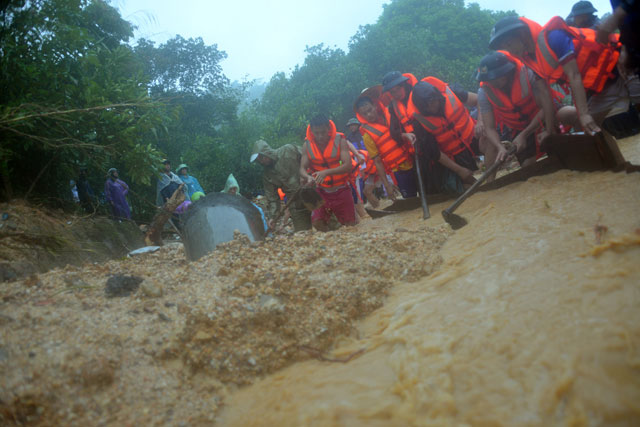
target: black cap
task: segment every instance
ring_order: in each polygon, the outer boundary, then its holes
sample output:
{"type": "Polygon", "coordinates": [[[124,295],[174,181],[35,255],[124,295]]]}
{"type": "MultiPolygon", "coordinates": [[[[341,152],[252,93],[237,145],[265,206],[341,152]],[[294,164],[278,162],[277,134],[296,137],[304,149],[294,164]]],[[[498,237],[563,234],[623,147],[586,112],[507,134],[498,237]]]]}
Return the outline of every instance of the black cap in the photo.
{"type": "Polygon", "coordinates": [[[590,1],[583,0],[578,2],[574,4],[568,17],[570,18],[579,15],[589,15],[595,13],[597,11],[590,1]]]}
{"type": "Polygon", "coordinates": [[[163,159],[162,162],[163,166],[165,164],[171,164],[170,160],[166,159],[163,159]]]}
{"type": "Polygon", "coordinates": [[[383,92],[387,92],[392,88],[410,79],[404,76],[398,71],[391,71],[384,76],[382,82],[383,88],[383,92]]]}
{"type": "Polygon", "coordinates": [[[435,98],[442,98],[442,94],[440,92],[436,87],[429,83],[424,81],[420,81],[413,87],[412,94],[412,100],[414,104],[417,108],[422,114],[426,115],[427,109],[427,105],[429,101],[435,98]]]}
{"type": "Polygon", "coordinates": [[[489,81],[503,76],[515,69],[515,64],[508,60],[507,56],[500,52],[491,52],[484,57],[481,61],[476,76],[477,80],[483,82],[489,81]]]}
{"type": "Polygon", "coordinates": [[[503,37],[511,32],[520,28],[527,28],[527,25],[516,16],[509,16],[499,20],[495,25],[492,30],[490,34],[489,48],[495,50],[498,43],[503,37]]]}

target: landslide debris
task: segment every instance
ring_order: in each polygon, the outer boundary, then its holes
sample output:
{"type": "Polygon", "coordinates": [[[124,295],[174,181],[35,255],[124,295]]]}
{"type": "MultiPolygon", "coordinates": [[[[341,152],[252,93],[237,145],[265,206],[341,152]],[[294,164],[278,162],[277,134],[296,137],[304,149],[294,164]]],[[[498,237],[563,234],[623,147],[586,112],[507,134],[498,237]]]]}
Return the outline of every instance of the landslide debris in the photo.
{"type": "Polygon", "coordinates": [[[380,231],[358,227],[325,234],[306,232],[252,244],[243,234],[196,262],[187,263],[181,244],[169,244],[158,251],[118,261],[60,269],[14,282],[0,284],[0,378],[0,424],[106,424],[137,423],[152,424],[208,423],[214,420],[229,386],[249,384],[257,377],[275,371],[296,361],[327,352],[338,336],[352,333],[355,321],[381,306],[390,288],[401,282],[414,281],[435,271],[442,261],[438,252],[450,233],[449,229],[422,227],[410,230],[380,231]],[[136,278],[131,295],[111,299],[105,290],[110,279],[131,276],[136,278]]]}

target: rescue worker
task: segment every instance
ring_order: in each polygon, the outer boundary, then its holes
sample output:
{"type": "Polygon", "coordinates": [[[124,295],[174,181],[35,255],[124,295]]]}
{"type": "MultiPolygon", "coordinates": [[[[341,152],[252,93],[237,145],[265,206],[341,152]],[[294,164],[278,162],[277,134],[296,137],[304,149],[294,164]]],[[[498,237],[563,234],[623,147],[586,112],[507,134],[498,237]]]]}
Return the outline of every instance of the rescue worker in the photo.
{"type": "Polygon", "coordinates": [[[284,192],[287,199],[296,198],[291,203],[289,208],[295,232],[311,229],[311,213],[304,206],[300,197],[297,197],[297,193],[300,188],[300,177],[299,172],[301,160],[301,149],[295,145],[287,144],[275,149],[271,148],[265,140],[258,140],[254,144],[250,161],[259,163],[263,168],[262,178],[264,195],[267,200],[267,212],[270,219],[268,223],[270,229],[274,228],[274,218],[279,217],[282,207],[278,191],[280,187],[284,192]]]}
{"type": "Polygon", "coordinates": [[[413,144],[415,141],[415,137],[412,133],[413,129],[411,123],[411,119],[407,113],[407,106],[409,97],[413,87],[418,81],[416,77],[410,73],[401,74],[399,71],[391,71],[384,76],[382,82],[382,91],[389,94],[391,98],[388,106],[389,116],[389,126],[392,138],[399,143],[407,141],[413,144]]]}
{"type": "Polygon", "coordinates": [[[300,167],[301,185],[317,185],[316,190],[324,201],[324,205],[312,212],[312,223],[315,228],[321,231],[328,231],[332,213],[342,225],[356,225],[355,208],[349,184],[349,178],[352,168],[351,158],[347,141],[342,134],[337,132],[335,124],[324,115],[318,115],[311,120],[307,128],[306,139],[303,146],[300,167]]]}
{"type": "Polygon", "coordinates": [[[189,199],[191,199],[196,192],[200,192],[204,194],[204,190],[196,178],[188,174],[188,167],[185,163],[178,166],[177,171],[176,171],[179,177],[186,186],[189,199]]]}
{"type": "Polygon", "coordinates": [[[478,102],[480,113],[485,124],[486,137],[495,145],[500,144],[501,137],[496,130],[497,125],[506,127],[511,130],[510,138],[517,147],[516,156],[522,167],[535,162],[537,152],[536,133],[541,141],[550,133],[555,133],[554,120],[555,111],[547,83],[536,75],[520,61],[506,52],[498,51],[486,55],[481,61],[477,76],[481,86],[478,92],[478,102]]]}
{"type": "Polygon", "coordinates": [[[390,118],[389,110],[381,102],[382,86],[374,86],[363,91],[354,104],[354,109],[361,124],[360,129],[369,158],[374,162],[377,174],[389,197],[394,201],[396,192],[400,192],[404,198],[416,197],[417,191],[411,144],[407,142],[398,143],[391,135],[389,126],[390,118]],[[388,180],[387,173],[393,174],[398,186],[388,180]]]}
{"type": "MultiPolygon", "coordinates": [[[[427,77],[414,86],[409,102],[407,112],[414,120],[414,130],[426,157],[431,160],[439,163],[456,174],[460,179],[465,188],[475,183],[473,172],[478,169],[474,156],[483,153],[485,157],[485,163],[490,166],[496,160],[503,160],[506,155],[506,150],[499,141],[492,141],[483,136],[479,138],[475,137],[475,122],[462,102],[446,83],[434,77],[427,77]]],[[[460,192],[460,188],[456,188],[456,192],[460,192]]]]}
{"type": "Polygon", "coordinates": [[[374,190],[380,181],[376,166],[373,159],[371,159],[367,150],[359,150],[361,155],[364,157],[365,161],[360,167],[359,173],[364,187],[362,191],[365,199],[373,208],[377,208],[379,205],[379,200],[374,193],[374,190]]]}
{"type": "Polygon", "coordinates": [[[365,148],[362,136],[359,130],[361,124],[357,118],[351,118],[347,123],[347,128],[350,130],[347,134],[347,140],[354,146],[356,150],[365,150],[365,148]]]}
{"type": "Polygon", "coordinates": [[[581,0],[573,5],[571,11],[566,20],[567,25],[578,28],[589,28],[595,30],[600,22],[595,12],[597,11],[591,2],[586,0],[581,0]]]}
{"type": "Polygon", "coordinates": [[[560,17],[554,17],[543,27],[528,19],[511,16],[499,20],[492,30],[489,47],[495,50],[504,50],[516,57],[549,83],[569,83],[577,112],[578,123],[566,123],[572,126],[579,126],[590,135],[600,131],[600,124],[609,113],[627,111],[630,98],[628,90],[615,71],[620,51],[614,45],[616,37],[612,36],[608,45],[596,42],[596,34],[594,30],[569,27],[560,17]],[[592,94],[588,99],[587,93],[592,94]]]}

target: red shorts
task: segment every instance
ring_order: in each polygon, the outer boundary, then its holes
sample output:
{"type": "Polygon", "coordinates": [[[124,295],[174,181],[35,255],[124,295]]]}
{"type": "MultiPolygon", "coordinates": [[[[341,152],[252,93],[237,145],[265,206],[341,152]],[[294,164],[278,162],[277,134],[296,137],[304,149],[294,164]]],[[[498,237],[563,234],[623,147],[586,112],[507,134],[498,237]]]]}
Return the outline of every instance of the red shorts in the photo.
{"type": "Polygon", "coordinates": [[[355,211],[355,207],[352,196],[350,187],[347,185],[334,192],[328,192],[320,188],[316,189],[325,202],[323,206],[313,211],[311,217],[312,222],[322,221],[328,223],[333,212],[339,222],[344,225],[352,225],[356,223],[355,211]]]}

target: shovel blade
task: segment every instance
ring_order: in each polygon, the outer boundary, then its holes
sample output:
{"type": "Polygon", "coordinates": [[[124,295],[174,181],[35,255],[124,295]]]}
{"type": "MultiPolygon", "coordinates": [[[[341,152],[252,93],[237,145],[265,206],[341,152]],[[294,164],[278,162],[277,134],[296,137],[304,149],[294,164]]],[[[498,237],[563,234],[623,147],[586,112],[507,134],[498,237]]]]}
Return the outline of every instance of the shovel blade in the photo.
{"type": "Polygon", "coordinates": [[[468,224],[466,219],[454,213],[452,213],[446,210],[442,210],[442,215],[445,221],[451,226],[453,230],[457,230],[463,227],[468,224]]]}

